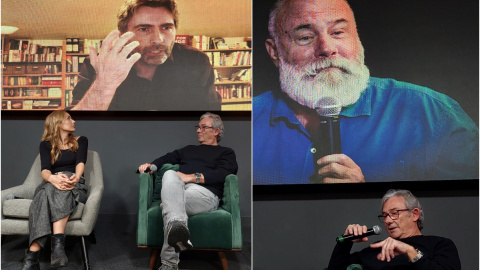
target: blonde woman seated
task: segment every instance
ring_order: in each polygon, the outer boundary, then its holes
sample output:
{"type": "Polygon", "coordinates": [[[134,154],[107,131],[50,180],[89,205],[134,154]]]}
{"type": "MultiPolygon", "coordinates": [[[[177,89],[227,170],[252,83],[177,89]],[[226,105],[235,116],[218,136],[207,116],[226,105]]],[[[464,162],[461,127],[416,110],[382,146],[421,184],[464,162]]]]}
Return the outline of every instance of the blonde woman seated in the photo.
{"type": "Polygon", "coordinates": [[[65,227],[70,216],[75,210],[79,202],[86,203],[87,188],[83,175],[86,162],[88,146],[88,138],[81,136],[74,136],[75,122],[67,111],[60,110],[52,112],[46,119],[43,136],[40,144],[41,174],[44,182],[37,187],[29,212],[30,246],[25,252],[23,270],[32,269],[40,269],[39,258],[40,249],[44,248],[49,236],[51,236],[51,264],[52,268],[65,267],[69,261],[64,251],[65,242],[65,227]]]}

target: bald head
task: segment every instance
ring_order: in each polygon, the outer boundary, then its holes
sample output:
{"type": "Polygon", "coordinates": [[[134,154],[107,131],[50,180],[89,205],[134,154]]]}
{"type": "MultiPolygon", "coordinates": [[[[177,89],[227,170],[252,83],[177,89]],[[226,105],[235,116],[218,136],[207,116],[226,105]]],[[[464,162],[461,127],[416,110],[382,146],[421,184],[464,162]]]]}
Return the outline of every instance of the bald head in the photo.
{"type": "Polygon", "coordinates": [[[346,0],[279,0],[275,5],[274,9],[270,13],[268,30],[271,37],[274,38],[288,29],[289,28],[285,24],[290,17],[302,17],[308,15],[304,12],[309,10],[304,7],[316,7],[310,11],[314,12],[329,13],[334,13],[341,14],[349,18],[356,29],[356,25],[353,12],[346,0]]]}

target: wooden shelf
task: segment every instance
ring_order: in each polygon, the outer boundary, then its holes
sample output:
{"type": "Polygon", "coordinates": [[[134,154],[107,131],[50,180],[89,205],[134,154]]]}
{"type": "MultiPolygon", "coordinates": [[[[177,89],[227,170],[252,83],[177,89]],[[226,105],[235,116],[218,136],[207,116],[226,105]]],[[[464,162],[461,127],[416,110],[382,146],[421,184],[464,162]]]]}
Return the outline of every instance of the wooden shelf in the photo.
{"type": "Polygon", "coordinates": [[[204,52],[226,52],[243,51],[250,51],[253,49],[249,48],[244,48],[242,49],[215,49],[201,50],[204,52]]]}
{"type": "Polygon", "coordinates": [[[2,88],[31,88],[35,87],[40,88],[60,88],[63,86],[61,85],[12,85],[14,86],[6,85],[2,85],[2,88]]]}
{"type": "Polygon", "coordinates": [[[213,68],[217,69],[232,68],[245,68],[243,69],[251,68],[251,65],[242,65],[234,66],[236,65],[233,65],[229,66],[213,66],[213,68]]]}
{"type": "Polygon", "coordinates": [[[222,81],[218,81],[213,84],[218,85],[229,85],[242,84],[251,85],[251,82],[249,81],[235,81],[226,80],[222,81]]]}
{"type": "Polygon", "coordinates": [[[28,100],[32,99],[41,100],[50,100],[54,99],[57,100],[62,98],[60,97],[51,97],[33,96],[24,96],[16,97],[18,96],[12,97],[3,97],[2,95],[2,101],[3,99],[14,100],[28,100]]]}
{"type": "Polygon", "coordinates": [[[222,100],[222,104],[226,104],[239,103],[251,103],[251,98],[234,98],[230,99],[224,99],[222,100]]]}

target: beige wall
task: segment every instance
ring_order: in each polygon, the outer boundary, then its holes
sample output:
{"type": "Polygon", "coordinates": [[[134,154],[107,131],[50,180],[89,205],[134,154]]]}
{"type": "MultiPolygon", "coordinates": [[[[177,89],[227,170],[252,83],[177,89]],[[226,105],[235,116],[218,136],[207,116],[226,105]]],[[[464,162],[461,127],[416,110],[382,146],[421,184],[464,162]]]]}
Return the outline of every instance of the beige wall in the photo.
{"type": "MultiPolygon", "coordinates": [[[[124,0],[87,0],[83,1],[71,0],[53,0],[31,1],[4,0],[1,5],[2,25],[6,25],[20,27],[17,32],[9,36],[9,38],[42,39],[64,39],[68,37],[74,37],[94,39],[103,39],[111,30],[116,29],[116,14],[124,0]]],[[[236,36],[247,37],[251,36],[251,0],[177,0],[180,14],[180,27],[177,34],[201,35],[229,37],[236,36]]]]}

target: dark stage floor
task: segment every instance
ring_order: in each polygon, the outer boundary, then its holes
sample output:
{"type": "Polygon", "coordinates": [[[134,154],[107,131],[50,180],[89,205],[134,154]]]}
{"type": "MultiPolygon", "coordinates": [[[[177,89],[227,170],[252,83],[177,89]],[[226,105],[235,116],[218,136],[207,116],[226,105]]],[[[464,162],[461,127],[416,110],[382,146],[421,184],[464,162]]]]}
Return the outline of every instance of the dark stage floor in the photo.
{"type": "MultiPolygon", "coordinates": [[[[99,215],[95,229],[95,233],[97,244],[92,244],[86,240],[91,269],[148,269],[150,249],[138,248],[136,244],[136,223],[134,215],[115,216],[107,215],[99,215]]],[[[2,238],[1,249],[1,269],[5,270],[8,269],[17,270],[21,268],[24,250],[28,247],[28,236],[7,236],[2,238]]],[[[243,247],[242,252],[227,252],[228,265],[231,270],[251,270],[251,227],[250,218],[242,218],[242,225],[243,247]]],[[[221,265],[217,253],[213,251],[187,251],[181,253],[179,269],[221,269],[221,265]]],[[[83,269],[80,238],[67,236],[66,245],[66,250],[69,261],[68,267],[59,269],[83,269]]],[[[50,250],[46,249],[41,256],[41,269],[50,269],[50,250]]],[[[160,259],[158,259],[156,267],[160,266],[160,259]]]]}

